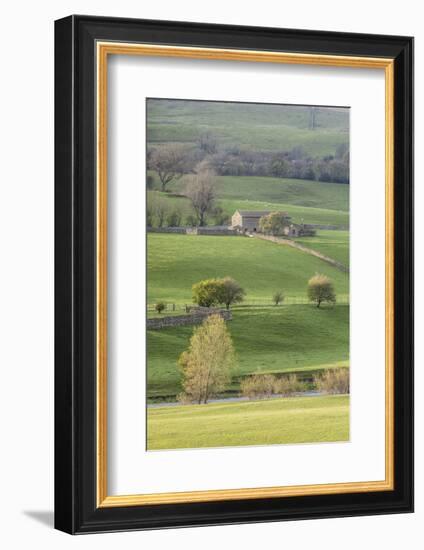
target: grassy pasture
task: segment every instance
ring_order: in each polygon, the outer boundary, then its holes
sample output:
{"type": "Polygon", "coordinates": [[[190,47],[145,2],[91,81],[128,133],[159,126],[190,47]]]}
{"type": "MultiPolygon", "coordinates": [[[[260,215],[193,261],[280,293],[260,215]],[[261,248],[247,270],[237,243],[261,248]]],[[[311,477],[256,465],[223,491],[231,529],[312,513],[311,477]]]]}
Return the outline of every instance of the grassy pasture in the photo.
{"type": "MultiPolygon", "coordinates": [[[[298,250],[251,238],[154,234],[148,234],[148,302],[192,303],[191,285],[205,278],[232,276],[246,289],[245,303],[233,309],[233,320],[228,324],[240,362],[230,391],[237,391],[239,382],[238,377],[259,371],[268,372],[283,372],[321,369],[323,365],[340,366],[348,361],[349,308],[344,305],[317,310],[313,305],[295,305],[269,306],[274,291],[281,290],[288,296],[305,298],[308,279],[317,271],[324,273],[333,279],[337,294],[345,295],[349,293],[348,275],[321,261],[298,250]]],[[[187,326],[148,331],[148,399],[174,399],[179,392],[179,374],[176,363],[179,356],[187,347],[194,327],[187,326]]]]}
{"type": "Polygon", "coordinates": [[[296,223],[305,223],[325,225],[333,225],[346,228],[349,224],[349,216],[348,212],[339,211],[322,208],[315,208],[299,206],[285,203],[278,203],[243,200],[224,199],[218,202],[225,212],[230,216],[238,209],[253,210],[286,211],[292,217],[292,221],[296,223]]]}
{"type": "Polygon", "coordinates": [[[319,230],[316,236],[312,237],[305,237],[297,238],[296,241],[336,260],[349,267],[349,231],[343,231],[333,230],[327,231],[323,230],[319,230]]]}
{"type": "MultiPolygon", "coordinates": [[[[322,208],[315,208],[300,206],[284,203],[263,202],[259,201],[239,199],[217,199],[217,205],[221,206],[229,221],[236,210],[258,210],[281,211],[287,211],[294,223],[306,223],[326,225],[333,225],[343,227],[348,227],[349,223],[349,216],[348,212],[339,211],[322,208]]],[[[167,202],[171,211],[174,207],[180,210],[183,216],[183,224],[185,224],[186,217],[193,214],[190,204],[187,198],[165,193],[159,193],[167,202]]],[[[214,225],[214,221],[211,217],[207,220],[209,225],[214,225]]]]}
{"type": "MultiPolygon", "coordinates": [[[[238,200],[282,204],[288,204],[310,208],[322,208],[326,210],[333,210],[347,212],[349,208],[349,185],[295,179],[249,176],[217,176],[215,188],[217,197],[221,200],[238,200]]],[[[183,192],[185,183],[180,179],[169,187],[174,190],[183,192]]]]}
{"type": "Polygon", "coordinates": [[[148,409],[148,439],[147,446],[148,450],[161,449],[192,448],[253,445],[287,444],[317,442],[345,441],[349,440],[349,396],[320,396],[270,400],[266,401],[238,402],[225,404],[221,403],[152,409],[148,409]]]}
{"type": "Polygon", "coordinates": [[[288,296],[305,296],[307,282],[311,276],[318,272],[328,275],[334,282],[336,293],[345,294],[349,293],[348,275],[316,258],[292,248],[261,240],[247,237],[179,235],[148,233],[148,303],[155,303],[160,301],[192,304],[191,286],[204,278],[231,276],[237,280],[246,291],[245,301],[254,300],[270,300],[274,291],[281,290],[288,296]]]}
{"type": "MultiPolygon", "coordinates": [[[[291,179],[247,176],[217,176],[216,181],[217,204],[222,207],[226,215],[230,218],[236,209],[254,210],[287,211],[292,217],[294,222],[299,222],[342,226],[347,227],[349,223],[349,186],[338,184],[291,179]]],[[[178,194],[184,193],[185,182],[184,178],[172,183],[169,187],[170,193],[160,193],[169,204],[170,209],[177,208],[182,212],[184,218],[193,213],[188,199],[178,194]]],[[[154,173],[150,173],[155,182],[155,187],[159,188],[158,178],[154,173]]],[[[213,225],[212,219],[208,222],[213,225]]]]}
{"type": "MultiPolygon", "coordinates": [[[[316,371],[323,369],[349,365],[349,307],[342,305],[318,309],[311,305],[266,306],[264,307],[241,307],[233,310],[233,320],[227,323],[238,358],[238,365],[233,373],[233,381],[228,391],[233,394],[239,391],[240,377],[257,372],[268,373],[316,371]]],[[[148,359],[148,400],[173,400],[180,391],[180,374],[177,367],[178,356],[187,348],[193,330],[193,326],[186,326],[147,331],[148,359]]]]}
{"type": "Polygon", "coordinates": [[[147,105],[148,114],[147,137],[149,145],[174,142],[195,143],[201,133],[207,131],[213,133],[217,138],[220,146],[231,146],[236,144],[242,147],[274,151],[288,150],[301,144],[310,156],[332,155],[339,144],[348,142],[348,109],[318,109],[315,130],[309,129],[309,108],[301,106],[271,105],[213,102],[205,102],[170,100],[158,100],[150,99],[147,105]]]}

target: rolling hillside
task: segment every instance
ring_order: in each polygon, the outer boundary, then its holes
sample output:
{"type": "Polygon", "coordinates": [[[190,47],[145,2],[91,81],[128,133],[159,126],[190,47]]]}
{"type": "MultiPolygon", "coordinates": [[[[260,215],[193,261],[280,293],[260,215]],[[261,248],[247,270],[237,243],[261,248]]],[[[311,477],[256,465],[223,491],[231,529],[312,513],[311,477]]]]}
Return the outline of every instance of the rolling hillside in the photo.
{"type": "Polygon", "coordinates": [[[345,108],[317,108],[315,129],[310,129],[310,107],[306,106],[268,105],[239,103],[214,102],[179,100],[165,100],[149,99],[147,103],[147,137],[149,145],[173,142],[194,143],[202,132],[208,131],[213,133],[223,146],[236,145],[243,147],[274,151],[288,150],[300,144],[310,156],[320,156],[333,154],[337,146],[348,141],[349,110],[345,108]]]}
{"type": "Polygon", "coordinates": [[[246,292],[246,302],[254,300],[269,300],[276,290],[283,290],[287,296],[305,296],[307,282],[314,273],[318,272],[328,275],[333,280],[337,294],[349,294],[349,282],[348,275],[323,262],[319,259],[308,255],[290,247],[280,246],[270,242],[244,237],[203,236],[159,234],[149,233],[148,238],[148,302],[154,303],[160,300],[173,303],[192,303],[191,285],[205,278],[230,276],[238,280],[246,292]]]}
{"type": "MultiPolygon", "coordinates": [[[[216,177],[216,202],[223,210],[226,216],[230,217],[236,209],[256,210],[287,211],[296,223],[308,223],[328,225],[335,225],[345,228],[349,227],[349,186],[340,184],[278,178],[231,176],[216,177]]],[[[185,181],[183,179],[172,183],[169,187],[170,193],[160,193],[161,197],[169,203],[169,209],[178,208],[185,218],[193,213],[189,201],[184,196],[185,181]]],[[[155,174],[150,173],[155,182],[156,189],[160,187],[155,174]]],[[[208,223],[213,226],[214,222],[213,216],[209,216],[208,223]]]]}
{"type": "MultiPolygon", "coordinates": [[[[224,237],[154,234],[148,234],[148,303],[155,303],[160,300],[170,303],[192,304],[191,285],[205,278],[233,276],[247,292],[244,303],[233,309],[233,319],[228,325],[238,357],[238,366],[234,373],[230,392],[237,392],[241,376],[257,372],[281,372],[314,370],[349,364],[349,308],[346,304],[318,309],[312,305],[293,305],[271,306],[274,291],[282,290],[287,297],[305,299],[308,279],[316,272],[326,273],[334,282],[338,296],[349,294],[349,276],[322,261],[295,249],[260,240],[242,237],[224,237]]],[[[193,330],[191,326],[148,331],[148,399],[153,400],[173,400],[180,391],[180,374],[177,367],[178,356],[186,349],[193,330]]]]}
{"type": "MultiPolygon", "coordinates": [[[[319,310],[311,305],[283,305],[276,307],[234,308],[233,319],[227,325],[232,337],[238,358],[238,365],[233,373],[233,382],[227,391],[233,394],[239,391],[240,377],[258,372],[267,373],[315,371],[327,368],[347,366],[349,359],[349,306],[339,305],[333,308],[323,308],[319,310]]],[[[194,327],[185,326],[148,331],[147,339],[148,357],[148,399],[173,401],[180,390],[180,375],[177,365],[178,356],[187,348],[194,327]]]]}

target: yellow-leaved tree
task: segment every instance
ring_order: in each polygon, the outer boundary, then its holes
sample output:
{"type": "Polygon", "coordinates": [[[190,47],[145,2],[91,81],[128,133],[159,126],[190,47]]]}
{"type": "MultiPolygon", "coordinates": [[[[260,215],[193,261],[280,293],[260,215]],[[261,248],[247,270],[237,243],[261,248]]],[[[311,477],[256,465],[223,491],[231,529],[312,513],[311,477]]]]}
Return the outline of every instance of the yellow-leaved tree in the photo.
{"type": "Polygon", "coordinates": [[[224,320],[221,316],[213,314],[206,318],[202,325],[195,329],[191,338],[188,350],[183,352],[178,361],[183,377],[182,383],[183,391],[178,397],[181,402],[204,404],[213,396],[225,389],[231,380],[231,371],[237,362],[231,337],[224,320]]]}

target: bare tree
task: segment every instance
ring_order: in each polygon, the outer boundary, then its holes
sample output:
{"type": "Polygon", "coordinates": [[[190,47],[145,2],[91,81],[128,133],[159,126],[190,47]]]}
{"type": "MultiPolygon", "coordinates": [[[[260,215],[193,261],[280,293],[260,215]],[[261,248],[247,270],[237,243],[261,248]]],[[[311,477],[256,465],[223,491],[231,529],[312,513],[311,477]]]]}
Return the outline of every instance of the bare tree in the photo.
{"type": "Polygon", "coordinates": [[[185,193],[191,202],[197,218],[199,227],[206,225],[206,215],[213,210],[215,195],[214,188],[215,178],[214,173],[210,170],[204,170],[190,177],[190,178],[187,184],[185,193]]]}
{"type": "Polygon", "coordinates": [[[277,306],[284,301],[284,296],[283,292],[279,291],[278,291],[274,293],[272,299],[275,305],[277,306]]]}
{"type": "Polygon", "coordinates": [[[181,178],[185,171],[188,171],[187,163],[188,153],[187,148],[179,144],[171,144],[159,147],[151,152],[149,160],[149,167],[157,173],[161,183],[161,189],[164,193],[168,184],[172,181],[181,178]]]}
{"type": "Polygon", "coordinates": [[[203,151],[208,154],[213,154],[217,152],[217,140],[216,136],[208,131],[201,133],[198,140],[199,148],[203,151]]]}

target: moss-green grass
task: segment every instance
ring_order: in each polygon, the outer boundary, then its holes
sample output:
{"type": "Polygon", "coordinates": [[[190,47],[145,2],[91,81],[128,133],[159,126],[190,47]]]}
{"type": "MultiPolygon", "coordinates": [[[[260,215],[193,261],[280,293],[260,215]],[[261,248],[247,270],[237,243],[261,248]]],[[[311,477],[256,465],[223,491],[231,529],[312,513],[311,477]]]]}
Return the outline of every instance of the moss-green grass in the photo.
{"type": "Polygon", "coordinates": [[[170,143],[174,142],[195,143],[200,134],[207,131],[215,135],[221,147],[236,145],[257,150],[281,151],[290,149],[301,144],[306,152],[312,156],[319,156],[334,154],[336,147],[342,143],[348,143],[349,114],[347,109],[319,109],[316,118],[316,126],[314,130],[309,129],[309,107],[300,106],[185,101],[150,99],[148,103],[147,130],[147,139],[150,146],[160,143],[170,143]]]}
{"type": "Polygon", "coordinates": [[[253,445],[288,444],[315,442],[349,441],[349,396],[320,396],[269,400],[248,402],[219,403],[148,409],[148,437],[147,446],[148,450],[161,449],[196,448],[253,445]]]}
{"type": "MultiPolygon", "coordinates": [[[[256,210],[287,211],[295,223],[307,223],[348,227],[349,223],[349,185],[302,180],[262,177],[222,176],[216,178],[216,191],[217,203],[229,219],[236,210],[256,210]]],[[[189,201],[183,196],[185,184],[184,179],[173,182],[169,186],[170,193],[160,193],[169,204],[170,211],[174,208],[179,209],[183,217],[183,224],[188,215],[193,214],[189,201]]],[[[150,173],[155,182],[155,189],[159,188],[158,178],[154,173],[150,173]]],[[[211,216],[208,221],[211,226],[216,222],[211,216]]]]}
{"type": "MultiPolygon", "coordinates": [[[[216,196],[223,200],[227,199],[231,200],[236,199],[269,203],[284,204],[348,212],[349,208],[349,185],[295,179],[249,176],[217,176],[215,187],[216,196]]],[[[175,191],[184,192],[184,180],[179,180],[171,186],[175,191]]]]}
{"type": "Polygon", "coordinates": [[[237,210],[255,210],[286,211],[291,217],[293,222],[297,223],[301,223],[338,226],[338,227],[345,228],[349,226],[349,216],[348,212],[339,211],[322,208],[313,208],[284,203],[280,203],[264,202],[238,199],[238,200],[223,199],[219,202],[224,212],[231,216],[237,210]]]}
{"type": "Polygon", "coordinates": [[[318,230],[315,237],[305,237],[297,238],[296,241],[302,244],[334,259],[342,263],[346,266],[349,266],[349,231],[329,230],[318,230]]]}
{"type": "Polygon", "coordinates": [[[274,292],[280,290],[288,296],[306,296],[307,280],[317,272],[328,275],[333,281],[336,293],[346,295],[349,291],[348,275],[317,258],[290,247],[249,237],[178,235],[149,233],[148,238],[148,303],[152,304],[161,301],[173,303],[192,303],[192,294],[191,287],[195,283],[205,278],[230,276],[237,280],[245,290],[247,303],[260,300],[269,302],[274,292]]]}
{"type": "MultiPolygon", "coordinates": [[[[233,378],[232,384],[227,388],[228,394],[238,393],[241,377],[257,372],[272,373],[314,371],[348,365],[349,357],[349,307],[345,305],[317,308],[311,305],[285,305],[264,307],[241,307],[233,310],[233,320],[227,323],[238,358],[238,363],[232,374],[233,378]]],[[[178,357],[188,346],[194,326],[172,327],[159,330],[149,330],[147,334],[148,364],[147,370],[148,384],[147,396],[150,401],[173,401],[180,390],[180,375],[177,365],[178,357]]]]}

